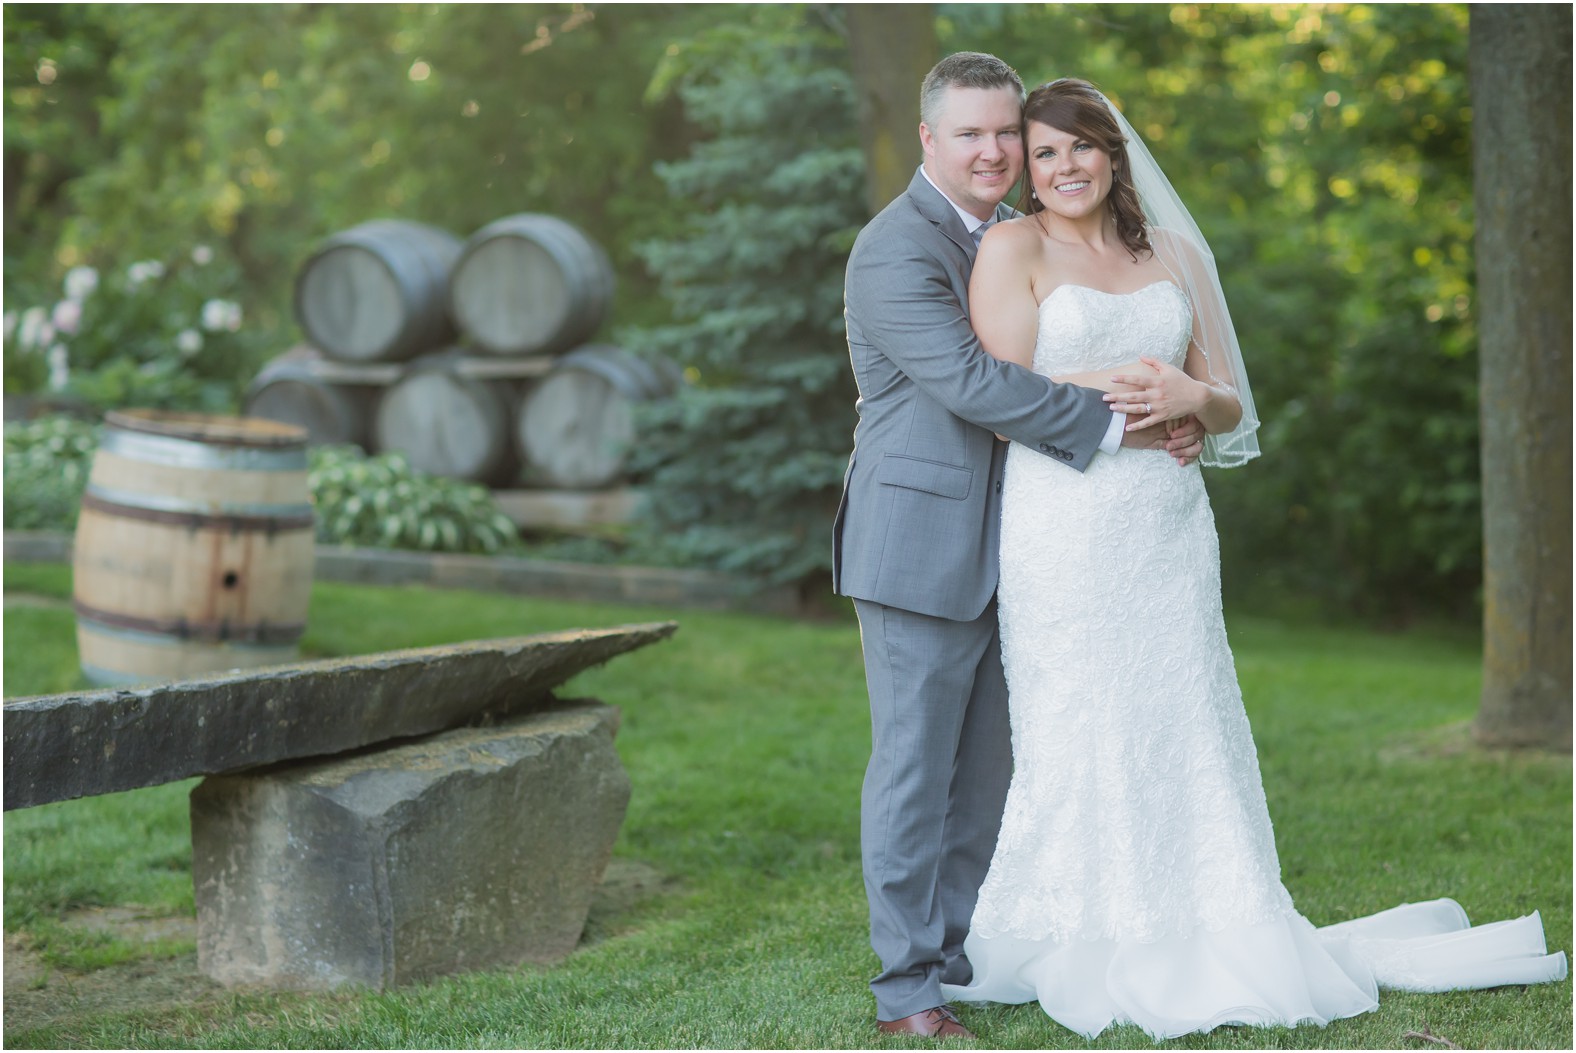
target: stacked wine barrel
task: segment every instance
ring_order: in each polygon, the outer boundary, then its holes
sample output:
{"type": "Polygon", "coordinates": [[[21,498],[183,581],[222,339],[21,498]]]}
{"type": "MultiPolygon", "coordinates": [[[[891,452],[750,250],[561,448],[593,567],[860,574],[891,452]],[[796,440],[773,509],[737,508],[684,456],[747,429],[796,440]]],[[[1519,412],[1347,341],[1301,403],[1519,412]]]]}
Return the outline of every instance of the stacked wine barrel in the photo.
{"type": "Polygon", "coordinates": [[[491,222],[463,242],[446,231],[409,221],[377,220],[335,234],[320,244],[296,275],[295,316],[309,343],[273,359],[259,374],[246,395],[246,413],[302,426],[314,443],[354,443],[371,452],[402,451],[417,470],[504,487],[520,484],[571,491],[603,488],[621,482],[634,432],[634,403],[671,394],[681,377],[669,365],[654,366],[615,346],[589,342],[609,316],[614,289],[612,266],[602,248],[569,222],[548,215],[521,213],[491,222]]]}

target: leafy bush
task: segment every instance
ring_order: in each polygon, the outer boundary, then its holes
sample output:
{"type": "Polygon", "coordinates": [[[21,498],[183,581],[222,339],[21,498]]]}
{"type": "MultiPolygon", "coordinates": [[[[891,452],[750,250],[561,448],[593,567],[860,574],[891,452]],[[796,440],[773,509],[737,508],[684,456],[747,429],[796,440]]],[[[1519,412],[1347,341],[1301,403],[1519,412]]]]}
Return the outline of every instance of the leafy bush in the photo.
{"type": "Polygon", "coordinates": [[[62,298],[49,307],[37,305],[5,314],[5,387],[8,392],[52,392],[103,410],[130,406],[224,412],[234,410],[260,359],[243,328],[241,307],[229,297],[239,283],[239,273],[209,246],[199,245],[176,261],[143,260],[106,273],[85,265],[73,267],[64,277],[62,298]]]}
{"type": "Polygon", "coordinates": [[[74,530],[82,492],[86,485],[91,459],[98,442],[98,425],[65,417],[53,417],[31,422],[6,424],[4,430],[4,527],[17,530],[74,530]]]}
{"type": "Polygon", "coordinates": [[[495,553],[518,546],[519,540],[513,523],[497,509],[485,487],[414,471],[401,453],[387,453],[368,458],[355,446],[313,447],[309,480],[317,515],[317,537],[322,543],[469,553],[495,553]]]}

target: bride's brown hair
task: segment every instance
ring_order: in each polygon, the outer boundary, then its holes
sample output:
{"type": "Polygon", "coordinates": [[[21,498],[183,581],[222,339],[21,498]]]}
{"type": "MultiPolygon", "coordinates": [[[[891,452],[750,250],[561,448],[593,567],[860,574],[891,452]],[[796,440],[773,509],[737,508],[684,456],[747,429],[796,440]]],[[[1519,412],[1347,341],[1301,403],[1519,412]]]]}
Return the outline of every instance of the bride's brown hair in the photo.
{"type": "MultiPolygon", "coordinates": [[[[1133,183],[1124,137],[1104,99],[1091,83],[1077,78],[1063,78],[1037,86],[1028,96],[1023,111],[1021,140],[1028,169],[1028,131],[1030,122],[1042,124],[1085,140],[1108,154],[1112,164],[1112,186],[1106,202],[1120,239],[1135,259],[1152,251],[1139,198],[1133,183]]],[[[1018,207],[1020,211],[1031,214],[1043,211],[1045,206],[1032,194],[1032,181],[1026,178],[1018,207]]]]}

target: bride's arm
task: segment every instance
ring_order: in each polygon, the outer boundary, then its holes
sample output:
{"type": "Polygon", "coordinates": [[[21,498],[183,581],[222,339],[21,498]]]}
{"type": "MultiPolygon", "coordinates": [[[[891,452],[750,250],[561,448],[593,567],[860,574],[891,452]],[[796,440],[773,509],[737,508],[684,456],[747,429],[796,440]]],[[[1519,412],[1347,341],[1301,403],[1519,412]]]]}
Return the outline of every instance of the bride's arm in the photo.
{"type": "Polygon", "coordinates": [[[1104,397],[1114,411],[1132,415],[1128,431],[1191,415],[1195,416],[1207,434],[1219,434],[1234,429],[1242,416],[1241,404],[1230,387],[1212,381],[1205,359],[1196,340],[1190,342],[1183,370],[1149,357],[1142,358],[1136,371],[1109,377],[1116,386],[1104,397]]]}
{"type": "MultiPolygon", "coordinates": [[[[1195,306],[1193,327],[1182,370],[1146,355],[1138,369],[1116,374],[1110,379],[1125,386],[1104,397],[1113,410],[1131,415],[1129,430],[1192,414],[1208,434],[1231,432],[1242,419],[1242,406],[1234,386],[1235,378],[1217,368],[1205,352],[1206,332],[1218,329],[1221,320],[1204,316],[1210,308],[1209,303],[1195,306]]],[[[1204,263],[1191,247],[1166,231],[1155,231],[1154,254],[1168,268],[1179,287],[1202,287],[1204,263]]]]}
{"type": "Polygon", "coordinates": [[[987,231],[977,253],[969,289],[969,321],[987,353],[995,358],[1032,369],[1038,322],[1038,305],[1032,284],[1033,263],[1038,249],[1036,234],[1020,224],[1005,222],[987,231]]]}
{"type": "MultiPolygon", "coordinates": [[[[1039,300],[1032,278],[1040,241],[1034,230],[1020,224],[1002,223],[988,231],[982,241],[972,274],[969,295],[971,324],[986,351],[995,358],[1032,368],[1039,321],[1039,300]]],[[[1108,392],[1121,391],[1127,386],[1114,382],[1111,370],[1052,376],[1051,380],[1108,392]]],[[[1135,362],[1118,368],[1126,373],[1142,368],[1135,362]]]]}

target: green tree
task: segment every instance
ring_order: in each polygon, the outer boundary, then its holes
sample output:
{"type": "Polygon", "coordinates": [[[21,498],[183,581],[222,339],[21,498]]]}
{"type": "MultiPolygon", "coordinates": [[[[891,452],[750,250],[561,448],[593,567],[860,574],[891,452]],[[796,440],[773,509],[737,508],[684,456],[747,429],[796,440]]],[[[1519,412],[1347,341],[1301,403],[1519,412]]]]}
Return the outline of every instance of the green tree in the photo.
{"type": "Polygon", "coordinates": [[[85,5],[51,4],[9,7],[4,14],[4,256],[7,294],[20,290],[33,299],[54,288],[59,276],[53,253],[67,217],[67,191],[72,181],[111,157],[101,132],[96,102],[111,91],[108,69],[117,47],[96,9],[85,5]]]}
{"type": "Polygon", "coordinates": [[[864,215],[863,164],[855,130],[854,97],[838,33],[824,9],[794,5],[753,7],[742,21],[719,25],[685,41],[658,71],[653,93],[677,92],[689,117],[709,135],[683,160],[659,165],[657,171],[687,223],[684,235],[651,241],[640,250],[673,307],[675,323],[630,334],[630,346],[679,361],[691,382],[676,399],[646,412],[639,461],[650,474],[651,526],[676,553],[714,566],[794,581],[829,567],[830,533],[854,419],[854,398],[840,316],[845,258],[864,215]]]}
{"type": "Polygon", "coordinates": [[[71,264],[116,265],[143,258],[173,258],[204,242],[238,262],[246,274],[246,315],[290,340],[290,291],[295,270],[322,237],[368,219],[389,215],[437,224],[464,236],[499,216],[520,211],[549,212],[574,222],[607,247],[625,280],[616,307],[623,321],[665,311],[630,254],[633,243],[669,229],[661,188],[648,177],[652,161],[681,155],[692,134],[678,101],[641,95],[669,40],[715,15],[683,6],[510,5],[70,5],[51,15],[7,12],[7,289],[29,281],[52,287],[71,264]],[[25,83],[52,53],[59,73],[51,87],[25,83]],[[11,209],[14,172],[16,194],[47,200],[44,212],[11,209]],[[11,249],[29,245],[48,247],[22,264],[11,249]]]}

